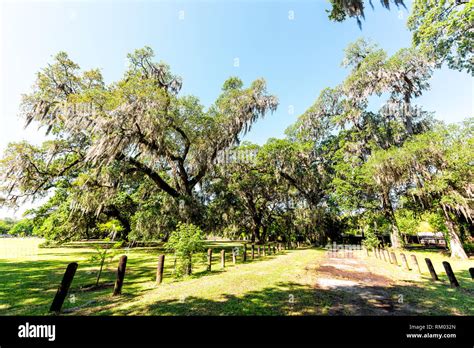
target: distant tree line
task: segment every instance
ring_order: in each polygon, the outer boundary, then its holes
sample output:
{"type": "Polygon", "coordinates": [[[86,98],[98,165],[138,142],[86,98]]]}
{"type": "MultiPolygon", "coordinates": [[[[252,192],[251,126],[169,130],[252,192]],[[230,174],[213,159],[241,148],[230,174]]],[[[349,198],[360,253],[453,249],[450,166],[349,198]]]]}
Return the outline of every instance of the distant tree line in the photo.
{"type": "Polygon", "coordinates": [[[32,220],[28,218],[20,219],[22,220],[17,220],[10,218],[0,219],[0,235],[8,235],[24,237],[33,235],[34,225],[32,220]]]}

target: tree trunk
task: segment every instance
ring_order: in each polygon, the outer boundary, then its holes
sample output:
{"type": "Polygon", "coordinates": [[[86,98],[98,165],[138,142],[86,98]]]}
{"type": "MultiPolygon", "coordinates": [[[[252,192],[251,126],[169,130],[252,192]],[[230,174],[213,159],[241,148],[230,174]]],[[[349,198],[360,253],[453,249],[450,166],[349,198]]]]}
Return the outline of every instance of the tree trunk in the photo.
{"type": "Polygon", "coordinates": [[[453,258],[468,259],[467,255],[463,248],[461,240],[456,232],[456,228],[454,223],[446,209],[443,207],[445,222],[448,231],[451,256],[453,258]]]}
{"type": "Polygon", "coordinates": [[[252,234],[251,242],[254,243],[256,242],[254,241],[259,241],[260,239],[260,224],[254,221],[254,228],[252,234]]]}
{"type": "Polygon", "coordinates": [[[267,227],[266,226],[262,226],[262,232],[260,236],[261,237],[260,239],[264,244],[266,240],[267,231],[267,227]]]}
{"type": "Polygon", "coordinates": [[[96,281],[96,286],[98,286],[101,275],[101,274],[105,260],[105,254],[101,261],[100,269],[97,276],[96,281]]]}
{"type": "Polygon", "coordinates": [[[188,257],[188,264],[186,265],[185,274],[189,276],[190,275],[192,274],[192,255],[191,255],[189,256],[188,257]]]}
{"type": "Polygon", "coordinates": [[[383,198],[382,202],[383,206],[384,214],[391,226],[392,232],[391,230],[390,237],[391,243],[393,248],[399,248],[403,246],[402,241],[400,237],[400,233],[396,219],[394,214],[393,207],[390,200],[389,194],[386,190],[383,194],[383,198]]]}

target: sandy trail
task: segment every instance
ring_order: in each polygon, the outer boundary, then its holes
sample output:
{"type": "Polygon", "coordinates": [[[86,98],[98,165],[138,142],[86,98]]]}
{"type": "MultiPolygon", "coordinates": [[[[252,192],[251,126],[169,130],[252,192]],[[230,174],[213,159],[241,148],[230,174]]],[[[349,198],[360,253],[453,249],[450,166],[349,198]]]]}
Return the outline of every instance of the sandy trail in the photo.
{"type": "Polygon", "coordinates": [[[328,314],[333,315],[413,315],[420,314],[421,310],[408,305],[404,300],[403,295],[400,291],[400,284],[385,276],[371,272],[363,259],[358,259],[355,255],[341,253],[335,254],[328,253],[324,261],[319,264],[316,268],[306,268],[307,272],[314,272],[316,276],[314,287],[316,291],[323,290],[338,295],[336,300],[328,314]]]}

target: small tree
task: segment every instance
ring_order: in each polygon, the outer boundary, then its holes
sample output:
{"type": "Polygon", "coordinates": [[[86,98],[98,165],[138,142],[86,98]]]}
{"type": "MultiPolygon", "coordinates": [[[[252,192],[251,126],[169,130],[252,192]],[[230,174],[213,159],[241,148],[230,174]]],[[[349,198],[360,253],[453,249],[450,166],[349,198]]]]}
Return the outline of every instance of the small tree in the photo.
{"type": "Polygon", "coordinates": [[[375,232],[372,228],[367,228],[364,232],[365,239],[362,242],[362,243],[365,247],[369,249],[373,249],[379,246],[380,244],[380,242],[375,232]]]}
{"type": "Polygon", "coordinates": [[[104,240],[106,243],[95,247],[95,255],[93,255],[90,259],[91,262],[100,262],[100,266],[99,271],[97,275],[96,282],[95,286],[98,286],[101,275],[103,268],[104,265],[107,258],[107,254],[109,254],[109,261],[113,260],[114,254],[112,254],[108,253],[110,249],[117,249],[121,247],[123,243],[124,242],[117,242],[112,245],[112,246],[108,243],[110,240],[110,238],[105,238],[104,240]]]}
{"type": "Polygon", "coordinates": [[[192,224],[183,223],[179,223],[175,231],[172,232],[165,248],[169,251],[174,252],[178,262],[177,267],[177,276],[190,275],[192,270],[192,258],[193,254],[203,250],[203,245],[204,239],[202,230],[198,227],[192,224]]]}

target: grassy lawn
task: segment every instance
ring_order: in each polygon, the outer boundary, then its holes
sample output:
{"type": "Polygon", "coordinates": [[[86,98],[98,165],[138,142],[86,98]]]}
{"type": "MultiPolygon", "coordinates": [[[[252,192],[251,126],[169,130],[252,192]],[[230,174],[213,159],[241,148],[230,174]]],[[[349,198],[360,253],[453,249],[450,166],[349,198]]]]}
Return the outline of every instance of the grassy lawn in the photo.
{"type": "MultiPolygon", "coordinates": [[[[205,253],[195,256],[192,276],[181,280],[173,278],[173,256],[167,255],[165,261],[164,282],[159,287],[154,284],[157,256],[164,251],[159,247],[148,247],[120,250],[103,272],[101,283],[114,282],[119,255],[127,253],[128,259],[123,296],[111,297],[112,287],[107,287],[93,291],[82,291],[81,286],[95,283],[97,266],[88,260],[94,253],[93,242],[72,243],[60,248],[38,248],[39,239],[0,239],[0,315],[47,315],[49,307],[68,263],[75,261],[80,264],[63,309],[79,308],[69,315],[302,315],[326,315],[333,306],[347,300],[337,291],[314,289],[318,265],[325,257],[325,251],[318,249],[302,249],[285,251],[251,261],[248,252],[248,262],[243,264],[240,256],[237,265],[232,264],[231,249],[240,244],[235,242],[209,242],[209,247],[215,248],[212,273],[206,270],[205,253]],[[221,270],[219,250],[226,249],[226,269],[221,270]]],[[[473,266],[471,261],[452,261],[438,253],[428,253],[416,252],[423,274],[406,271],[377,259],[360,255],[372,272],[388,276],[395,282],[391,291],[395,294],[402,293],[406,301],[422,308],[422,314],[474,315],[474,288],[467,269],[473,266]],[[449,260],[461,285],[461,289],[450,289],[441,264],[443,260],[449,260]],[[432,284],[423,259],[430,256],[441,281],[432,284]]]]}
{"type": "MultiPolygon", "coordinates": [[[[87,305],[88,310],[73,312],[77,314],[84,314],[88,311],[100,314],[110,314],[119,313],[121,303],[126,305],[145,294],[160,294],[173,293],[180,302],[188,294],[187,289],[199,289],[204,284],[210,288],[205,291],[208,298],[216,298],[231,287],[241,293],[283,280],[280,273],[288,277],[298,268],[304,268],[305,264],[322,252],[312,251],[289,269],[283,260],[273,255],[250,261],[250,249],[247,255],[248,263],[242,264],[240,255],[235,266],[232,263],[231,249],[242,245],[237,242],[215,242],[209,241],[207,247],[215,248],[213,259],[213,272],[207,272],[206,253],[195,255],[193,262],[193,275],[183,280],[173,278],[173,269],[174,259],[172,255],[166,255],[163,283],[157,288],[154,282],[156,271],[157,255],[165,251],[159,247],[146,247],[119,250],[116,257],[104,267],[100,283],[110,283],[115,281],[115,272],[120,254],[127,254],[128,258],[125,282],[122,297],[116,299],[111,296],[112,288],[108,287],[93,291],[81,291],[81,287],[95,283],[98,265],[88,260],[94,253],[93,242],[76,242],[60,248],[37,248],[43,240],[35,239],[0,239],[0,315],[46,315],[68,262],[78,262],[79,266],[67,298],[62,309],[87,305]],[[219,250],[226,249],[226,269],[221,270],[219,250]],[[272,267],[274,260],[279,260],[278,267],[272,267]],[[246,278],[249,282],[235,281],[240,278],[246,278]],[[223,287],[218,284],[228,282],[228,286],[223,287]],[[174,288],[180,289],[181,293],[177,293],[174,288]],[[258,268],[246,270],[249,266],[258,268]]],[[[133,314],[189,314],[187,310],[181,306],[172,312],[155,312],[151,309],[133,314]]]]}

